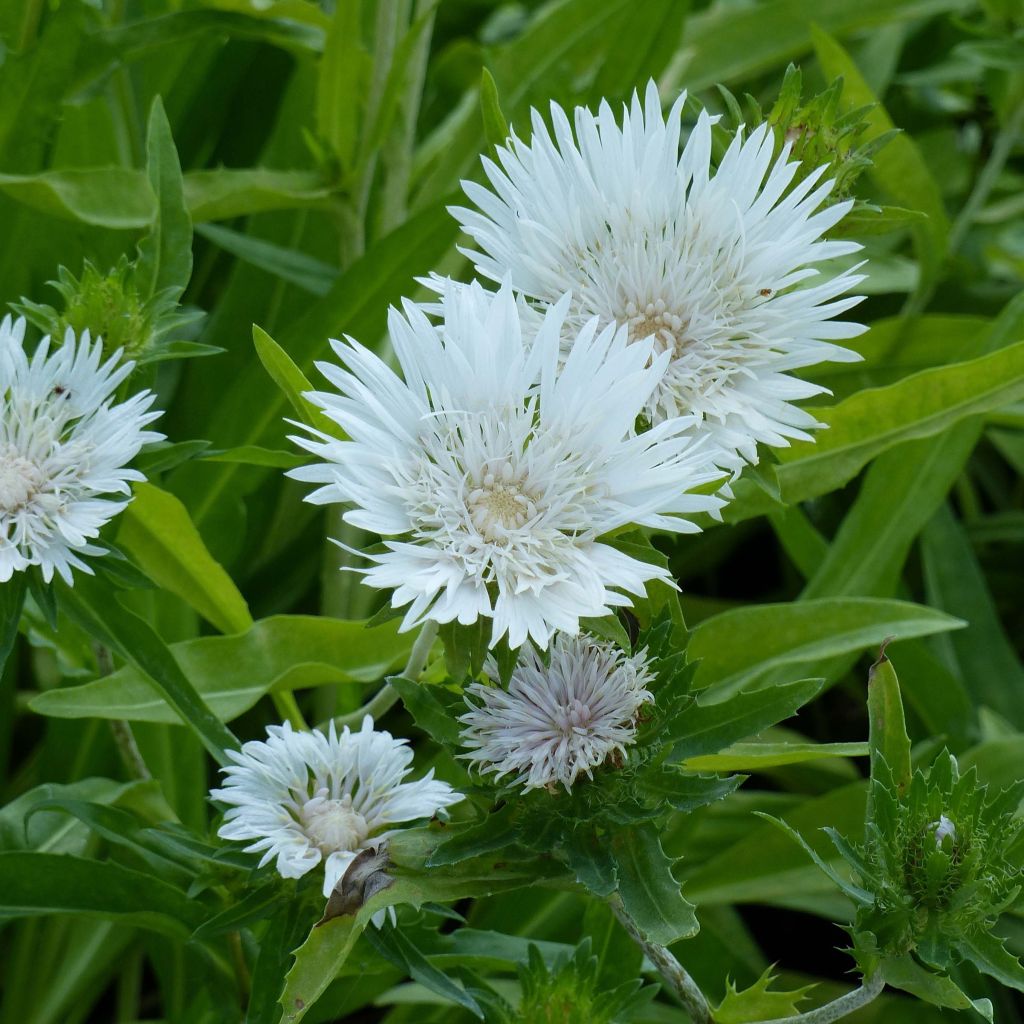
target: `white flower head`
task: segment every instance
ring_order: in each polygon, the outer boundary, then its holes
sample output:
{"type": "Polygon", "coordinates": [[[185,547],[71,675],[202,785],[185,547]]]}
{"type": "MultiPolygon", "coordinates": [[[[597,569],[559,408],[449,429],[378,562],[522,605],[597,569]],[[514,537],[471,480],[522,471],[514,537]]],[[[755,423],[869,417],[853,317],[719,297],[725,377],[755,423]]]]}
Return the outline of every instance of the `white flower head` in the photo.
{"type": "Polygon", "coordinates": [[[246,742],[240,752],[228,751],[233,764],[224,769],[224,788],[211,790],[211,798],[230,805],[217,835],[230,840],[252,841],[245,850],[263,853],[260,867],[276,858],[276,871],[284,878],[300,878],[323,862],[325,871],[323,894],[329,896],[358,852],[378,846],[396,832],[394,825],[430,816],[463,798],[446,783],[433,778],[433,770],[414,782],[403,782],[411,770],[413,753],[404,740],[374,729],[371,717],[365,716],[360,732],[351,732],[346,726],[339,735],[332,724],[328,733],[293,730],[289,723],[269,727],[267,740],[246,742]]]}
{"type": "Polygon", "coordinates": [[[680,123],[685,94],[676,101],[665,121],[655,83],[650,82],[643,103],[636,94],[619,122],[605,101],[596,116],[583,107],[574,111],[575,135],[564,109],[552,103],[553,137],[535,110],[529,144],[513,136],[484,166],[492,189],[467,180],[462,187],[478,209],[451,209],[479,250],[465,250],[481,274],[498,282],[510,274],[513,286],[540,310],[570,291],[574,298],[565,322],[565,344],[588,318],[628,326],[630,339],[653,338],[655,351],[669,353],[670,366],[647,403],[651,421],[695,413],[721,446],[720,464],[734,470],[757,458],[757,443],[784,446],[819,424],[793,402],[827,391],[789,373],[825,360],[851,361],[861,357],[833,343],[862,333],[863,326],[833,319],[860,300],[842,294],[862,279],[848,270],[809,284],[827,261],[858,251],[856,243],[821,239],[850,209],[850,201],[821,208],[832,187],[819,168],[787,192],[798,168],[787,144],[775,159],[772,128],[763,123],[745,138],[738,133],[714,174],[710,168],[713,118],[702,112],[680,155],[680,123]]]}
{"type": "Polygon", "coordinates": [[[25,320],[6,317],[0,325],[0,584],[10,580],[14,574],[37,564],[48,583],[56,572],[71,585],[72,569],[93,572],[80,556],[103,554],[103,549],[88,543],[129,502],[109,495],[130,495],[129,481],[145,480],[140,472],[125,467],[146,443],[162,439],[163,435],[143,429],[161,414],[149,410],[155,396],[146,390],[118,403],[113,394],[134,368],[130,361],[119,365],[120,351],[102,363],[102,344],[84,332],[79,340],[69,329],[62,346],[51,351],[50,338],[44,338],[30,358],[24,350],[25,320]]]}
{"type": "Polygon", "coordinates": [[[555,629],[575,633],[582,617],[603,615],[643,593],[647,580],[669,578],[663,569],[624,554],[598,538],[632,523],[681,533],[697,531],[686,515],[720,508],[721,499],[686,492],[719,477],[703,440],[690,437],[683,419],[636,436],[632,426],[665,369],[667,357],[652,358],[650,342],[631,346],[624,330],[599,329],[595,320],[581,326],[569,357],[560,362],[559,349],[569,297],[553,305],[541,319],[536,335],[525,339],[514,294],[506,284],[495,295],[479,287],[448,283],[442,296],[438,328],[413,302],[390,314],[389,331],[405,380],[356,342],[332,343],[347,369],[321,362],[319,369],[340,392],[308,395],[352,440],[338,440],[321,433],[292,439],[325,461],[291,471],[294,478],[323,484],[307,501],[351,503],[345,521],[386,538],[385,552],[367,555],[372,566],[361,570],[368,585],[393,590],[392,607],[408,606],[402,628],[410,628],[425,619],[470,624],[482,616],[493,618],[492,645],[506,634],[512,648],[530,638],[544,648],[555,629]]]}
{"type": "MultiPolygon", "coordinates": [[[[471,752],[462,756],[474,762],[482,773],[493,772],[498,779],[514,773],[514,784],[522,783],[527,790],[561,783],[568,792],[581,773],[592,779],[593,770],[634,742],[637,716],[642,705],[655,699],[646,687],[652,678],[643,652],[630,657],[611,645],[585,636],[569,637],[559,633],[552,642],[547,666],[533,648],[523,649],[507,690],[474,682],[467,690],[470,711],[459,718],[464,724],[461,741],[471,752]]],[[[497,675],[493,664],[489,673],[497,675]]]]}

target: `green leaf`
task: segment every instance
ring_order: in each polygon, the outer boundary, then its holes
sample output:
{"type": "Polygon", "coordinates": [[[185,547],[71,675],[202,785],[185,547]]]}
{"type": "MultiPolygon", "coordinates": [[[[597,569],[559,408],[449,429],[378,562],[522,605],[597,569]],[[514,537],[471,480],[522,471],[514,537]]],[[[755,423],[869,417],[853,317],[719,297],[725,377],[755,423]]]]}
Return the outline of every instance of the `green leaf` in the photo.
{"type": "Polygon", "coordinates": [[[6,662],[14,646],[17,637],[22,608],[27,590],[27,575],[23,572],[16,572],[10,581],[0,584],[0,676],[2,676],[6,662]]]}
{"type": "Polygon", "coordinates": [[[886,984],[907,992],[933,1005],[958,1010],[973,1009],[990,1022],[994,1021],[992,1003],[987,999],[973,1000],[956,985],[951,978],[928,971],[914,960],[909,954],[898,958],[886,958],[881,965],[886,984]]]}
{"type": "Polygon", "coordinates": [[[429,868],[451,865],[505,848],[516,841],[518,830],[513,817],[512,805],[506,805],[498,811],[488,814],[482,821],[466,825],[449,826],[446,839],[430,853],[425,865],[429,868]]]}
{"type": "Polygon", "coordinates": [[[899,792],[904,792],[911,780],[911,743],[906,729],[905,718],[898,679],[890,661],[883,653],[870,670],[868,684],[869,741],[872,779],[879,775],[881,761],[886,765],[899,792]]]}
{"type": "Polygon", "coordinates": [[[764,729],[788,718],[818,693],[822,684],[821,679],[807,679],[758,690],[735,694],[720,702],[708,704],[693,703],[678,716],[669,738],[673,744],[670,757],[675,762],[705,754],[714,753],[738,741],[755,735],[764,729]]]}
{"type": "Polygon", "coordinates": [[[444,646],[445,658],[448,674],[459,682],[469,676],[477,676],[481,672],[488,654],[492,630],[490,619],[481,616],[472,624],[464,625],[456,621],[441,624],[438,634],[444,646]]]}
{"type": "Polygon", "coordinates": [[[883,25],[896,26],[932,13],[968,9],[970,0],[865,0],[856,4],[845,0],[816,0],[812,12],[804,5],[794,5],[791,0],[766,0],[750,7],[712,6],[695,13],[688,19],[683,41],[683,51],[690,55],[686,68],[687,87],[696,93],[720,82],[736,83],[745,81],[811,51],[811,25],[816,24],[835,35],[844,35],[883,25]]]}
{"type": "Polygon", "coordinates": [[[404,970],[414,980],[446,1001],[461,1006],[480,1019],[484,1018],[483,1012],[473,996],[436,967],[432,965],[398,927],[384,930],[371,929],[364,934],[371,944],[404,970]]]}
{"type": "Polygon", "coordinates": [[[758,816],[767,820],[801,847],[819,869],[840,888],[842,892],[856,903],[866,906],[872,905],[874,901],[873,895],[841,874],[812,847],[797,830],[784,820],[767,814],[759,813],[758,816]]]}
{"type": "Polygon", "coordinates": [[[1002,939],[985,930],[976,930],[959,938],[957,945],[962,955],[969,960],[981,971],[1008,987],[1024,992],[1024,968],[1019,959],[1007,949],[1002,939]]]}
{"type": "Polygon", "coordinates": [[[862,757],[869,753],[868,743],[752,742],[735,744],[718,753],[689,758],[683,762],[683,767],[691,771],[755,771],[788,765],[805,763],[833,757],[862,757]]]}
{"type": "Polygon", "coordinates": [[[864,598],[821,598],[783,604],[765,604],[735,609],[706,619],[693,629],[687,652],[688,660],[699,660],[694,685],[707,688],[716,698],[742,690],[775,669],[811,664],[821,659],[877,647],[888,638],[906,639],[961,628],[966,623],[942,612],[910,602],[864,598]],[[733,642],[738,635],[744,638],[743,644],[733,642]]]}
{"type": "Polygon", "coordinates": [[[204,224],[197,227],[196,233],[249,264],[263,270],[314,295],[321,296],[327,293],[340,272],[337,267],[295,249],[287,248],[243,232],[212,224],[204,224]]]}
{"type": "MultiPolygon", "coordinates": [[[[764,903],[812,911],[819,914],[845,916],[851,912],[848,900],[837,898],[832,881],[819,871],[797,844],[771,824],[756,825],[750,821],[750,808],[778,806],[778,801],[761,801],[750,791],[742,791],[733,798],[739,816],[737,838],[687,875],[687,894],[700,906],[720,906],[745,902],[764,903]]],[[[804,798],[794,805],[794,797],[788,796],[782,804],[786,821],[806,837],[809,844],[822,858],[839,861],[839,856],[823,828],[831,824],[848,836],[857,836],[863,831],[866,790],[863,780],[831,790],[822,796],[804,798]]]]}
{"type": "MultiPolygon", "coordinates": [[[[373,682],[406,662],[415,634],[398,634],[395,620],[368,630],[362,622],[307,616],[275,616],[257,621],[246,634],[224,637],[206,637],[172,644],[169,651],[208,708],[220,719],[228,722],[246,711],[272,690],[286,691],[308,686],[373,682]]],[[[77,686],[50,690],[35,697],[30,705],[35,712],[61,718],[93,717],[174,724],[180,721],[172,708],[155,693],[140,668],[125,666],[106,678],[77,686]]]]}
{"type": "Polygon", "coordinates": [[[458,746],[460,739],[460,726],[456,719],[441,703],[432,691],[434,687],[426,683],[422,683],[399,676],[393,676],[388,678],[388,683],[397,690],[407,711],[413,716],[417,726],[436,742],[451,746],[458,746]]]}
{"type": "Polygon", "coordinates": [[[19,917],[52,914],[80,914],[117,920],[154,930],[182,940],[203,921],[203,906],[181,891],[156,877],[109,862],[102,862],[64,855],[35,852],[0,852],[0,917],[19,917]]]}
{"type": "Polygon", "coordinates": [[[332,436],[342,436],[342,430],[316,406],[304,396],[314,390],[309,381],[284,349],[259,326],[253,324],[252,335],[256,352],[263,367],[285,397],[302,422],[332,436]]]}
{"type": "Polygon", "coordinates": [[[358,938],[376,912],[389,906],[410,905],[417,908],[426,903],[447,903],[463,898],[484,896],[520,888],[542,881],[546,871],[553,874],[557,866],[548,862],[528,862],[517,868],[498,866],[497,858],[478,858],[450,868],[434,868],[424,871],[423,863],[436,843],[436,837],[424,829],[395,836],[389,846],[397,877],[393,884],[375,895],[353,916],[339,916],[315,927],[295,954],[295,961],[286,978],[280,1000],[286,1024],[298,1024],[343,968],[358,938]]]}
{"type": "Polygon", "coordinates": [[[482,69],[480,87],[480,105],[483,122],[484,139],[489,147],[503,146],[509,137],[509,130],[507,122],[501,110],[497,87],[493,77],[486,67],[482,69]]]}
{"type": "Polygon", "coordinates": [[[147,127],[147,175],[156,200],[156,215],[149,233],[138,243],[139,256],[135,271],[135,280],[144,296],[150,296],[171,288],[175,298],[180,297],[188,283],[192,273],[192,223],[185,204],[181,167],[161,98],[157,96],[153,101],[147,127]]]}
{"type": "Polygon", "coordinates": [[[954,662],[951,667],[960,675],[976,703],[986,705],[1002,715],[1019,727],[1024,725],[1024,710],[1016,695],[1024,691],[1024,667],[1002,625],[999,612],[967,533],[954,517],[948,505],[941,506],[921,534],[921,548],[927,597],[930,603],[952,614],[960,614],[971,623],[963,636],[948,639],[954,662]]]}
{"type": "Polygon", "coordinates": [[[939,439],[912,441],[881,456],[869,470],[853,505],[839,529],[825,559],[804,590],[802,599],[856,595],[886,596],[895,586],[913,541],[938,507],[961,472],[980,435],[980,424],[972,418],[939,439]]]}
{"type": "Polygon", "coordinates": [[[245,600],[225,570],[209,553],[184,504],[172,494],[146,482],[134,484],[134,499],[119,519],[117,542],[156,584],[180,597],[223,633],[244,632],[252,626],[253,621],[245,600]]]}
{"type": "Polygon", "coordinates": [[[777,470],[784,500],[790,505],[830,492],[852,479],[870,460],[899,443],[938,434],[967,417],[995,409],[1024,397],[1024,342],[1019,342],[978,358],[922,371],[888,386],[860,391],[831,407],[808,410],[829,427],[817,434],[814,442],[798,442],[777,452],[780,464],[777,470]]]}
{"type": "Polygon", "coordinates": [[[772,968],[768,968],[752,986],[739,991],[729,979],[726,983],[726,994],[712,1015],[715,1024],[742,1024],[787,1018],[799,1013],[798,1004],[806,998],[808,992],[816,986],[812,984],[795,990],[786,991],[769,989],[777,977],[772,968]]]}
{"type": "Polygon", "coordinates": [[[618,876],[618,892],[627,913],[648,941],[666,946],[676,941],[695,935],[699,929],[694,907],[682,895],[680,886],[672,874],[672,862],[665,854],[656,827],[649,823],[615,833],[611,840],[611,849],[618,876]]]}
{"type": "Polygon", "coordinates": [[[155,215],[155,204],[153,195],[140,171],[121,167],[98,169],[69,169],[43,172],[35,175],[0,174],[0,191],[16,201],[46,214],[98,227],[116,230],[132,230],[148,227],[155,215]]]}
{"type": "MultiPolygon", "coordinates": [[[[238,747],[236,738],[213,713],[189,681],[171,652],[147,622],[125,608],[110,589],[94,578],[79,573],[74,588],[62,584],[59,593],[60,608],[98,641],[117,653],[134,667],[146,682],[197,735],[217,762],[222,765],[228,762],[224,751],[238,747]]],[[[99,680],[101,685],[109,680],[99,680]]]]}
{"type": "Polygon", "coordinates": [[[228,220],[269,211],[324,207],[331,195],[320,174],[302,170],[280,170],[264,168],[231,169],[219,168],[215,170],[189,172],[184,178],[184,194],[189,213],[195,222],[228,220]]]}

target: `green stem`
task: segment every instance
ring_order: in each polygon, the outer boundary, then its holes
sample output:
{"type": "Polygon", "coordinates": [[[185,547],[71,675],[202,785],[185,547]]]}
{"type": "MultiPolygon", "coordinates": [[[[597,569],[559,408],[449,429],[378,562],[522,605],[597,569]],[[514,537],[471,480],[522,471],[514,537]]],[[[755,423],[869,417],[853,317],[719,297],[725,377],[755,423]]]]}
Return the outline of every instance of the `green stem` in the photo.
{"type": "Polygon", "coordinates": [[[865,979],[860,987],[816,1009],[788,1017],[754,1022],[752,1024],[831,1024],[871,1003],[884,990],[885,982],[881,971],[877,970],[875,974],[865,979]]]}
{"type": "Polygon", "coordinates": [[[977,179],[971,193],[952,226],[949,234],[948,247],[951,255],[958,250],[966,234],[989,195],[1004,167],[1024,126],[1024,101],[1019,101],[1009,116],[1005,124],[996,137],[990,156],[977,179]]]}
{"type": "Polygon", "coordinates": [[[293,728],[302,731],[308,730],[309,727],[299,707],[293,691],[277,691],[270,694],[273,703],[276,711],[281,720],[290,722],[293,728]]]}
{"type": "MultiPolygon", "coordinates": [[[[399,699],[398,693],[388,682],[372,698],[356,711],[333,719],[336,728],[358,728],[365,716],[370,715],[375,721],[393,707],[399,699]]],[[[400,674],[404,678],[415,680],[422,674],[438,632],[438,624],[431,619],[424,623],[411,651],[405,667],[400,674]]]]}
{"type": "MultiPolygon", "coordinates": [[[[126,720],[110,720],[109,726],[123,763],[133,778],[145,781],[153,778],[144,760],[130,725],[126,720]]],[[[105,645],[97,643],[94,647],[98,669],[98,676],[102,678],[111,675],[114,670],[112,654],[105,645]]]]}
{"type": "Polygon", "coordinates": [[[649,941],[625,908],[618,894],[613,894],[608,901],[615,915],[632,939],[642,950],[677,997],[694,1024],[711,1024],[712,1016],[708,1001],[693,978],[667,947],[649,941]]]}

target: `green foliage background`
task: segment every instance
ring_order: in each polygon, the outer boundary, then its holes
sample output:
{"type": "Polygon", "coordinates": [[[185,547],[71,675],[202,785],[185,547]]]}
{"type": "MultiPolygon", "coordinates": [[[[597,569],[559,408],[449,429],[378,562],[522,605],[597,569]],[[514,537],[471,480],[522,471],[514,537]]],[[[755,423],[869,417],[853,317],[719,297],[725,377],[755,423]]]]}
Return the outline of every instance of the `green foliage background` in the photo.
{"type": "MultiPolygon", "coordinates": [[[[47,282],[90,261],[102,274],[139,248],[149,294],[166,293],[197,314],[167,327],[165,356],[144,366],[173,446],[143,456],[148,479],[110,538],[124,554],[122,610],[100,583],[79,577],[54,629],[41,597],[29,601],[0,690],[0,1020],[33,1024],[97,1021],[236,1021],[273,1021],[289,954],[306,932],[301,903],[260,882],[238,903],[226,873],[252,862],[210,839],[212,760],[233,738],[252,738],[299,706],[311,722],[353,711],[407,658],[412,640],[389,623],[364,628],[380,598],[337,569],[339,552],[324,536],[369,543],[315,506],[280,471],[296,463],[283,417],[311,415],[298,396],[331,335],[381,344],[386,311],[431,270],[467,276],[447,207],[506,122],[525,135],[530,105],[620,102],[651,76],[728,113],[719,83],[770,108],[790,61],[800,64],[809,94],[842,75],[844,110],[870,105],[868,136],[899,128],[854,189],[868,208],[839,228],[866,244],[863,362],[816,368],[811,376],[833,390],[816,446],[796,444],[739,483],[724,523],[695,536],[655,542],[679,579],[696,684],[720,696],[820,676],[827,689],[784,728],[686,762],[695,770],[750,772],[746,786],[711,807],[676,816],[662,841],[702,927],[675,949],[713,1000],[753,984],[774,961],[788,989],[815,981],[818,1002],[842,990],[849,961],[835,953],[854,908],[800,848],[754,811],[783,817],[821,857],[839,862],[822,826],[857,838],[866,799],[866,659],[890,635],[917,763],[929,764],[944,744],[997,790],[1023,776],[1024,364],[1024,11],[1019,0],[714,0],[568,0],[519,4],[469,0],[336,0],[0,0],[0,301],[62,305],[47,282]],[[130,721],[152,780],[133,778],[110,723],[130,721]],[[98,616],[118,659],[108,680],[88,637],[98,616]]],[[[464,965],[511,992],[531,939],[549,962],[589,935],[604,988],[640,976],[639,956],[605,909],[572,892],[539,886],[457,903],[469,924],[436,935],[442,883],[402,920],[419,957],[362,940],[308,1019],[410,1022],[473,1020],[437,974],[464,965]]],[[[952,1015],[890,991],[856,1019],[889,1023],[938,1021],[952,1015]]],[[[416,739],[419,760],[457,779],[452,760],[397,707],[384,724],[416,739]]],[[[1024,1020],[1011,991],[960,967],[963,989],[992,999],[997,1021],[1024,1020]]],[[[686,1020],[663,994],[636,1010],[636,1021],[686,1020]]],[[[1024,917],[1014,904],[996,929],[1024,954],[1024,917]]]]}

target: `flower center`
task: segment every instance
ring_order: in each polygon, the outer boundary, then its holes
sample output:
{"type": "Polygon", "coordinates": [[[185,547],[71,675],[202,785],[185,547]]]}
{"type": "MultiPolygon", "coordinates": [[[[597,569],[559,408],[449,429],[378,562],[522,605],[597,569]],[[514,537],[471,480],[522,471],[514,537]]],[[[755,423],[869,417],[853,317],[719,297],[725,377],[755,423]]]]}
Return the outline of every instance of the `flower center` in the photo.
{"type": "Polygon", "coordinates": [[[307,836],[325,854],[340,851],[353,851],[358,849],[367,837],[369,829],[365,818],[353,809],[351,796],[346,794],[341,800],[316,797],[306,802],[301,811],[302,822],[307,836]]]}
{"type": "Polygon", "coordinates": [[[583,730],[590,727],[592,716],[590,707],[577,698],[573,698],[568,704],[558,709],[556,716],[555,723],[566,736],[578,730],[583,730]]]}
{"type": "Polygon", "coordinates": [[[507,462],[502,464],[498,472],[487,472],[480,483],[471,490],[468,497],[468,510],[473,523],[484,539],[490,542],[504,540],[511,531],[521,528],[538,513],[536,505],[523,486],[522,480],[517,480],[512,466],[507,462]]]}
{"type": "Polygon", "coordinates": [[[11,446],[0,450],[0,512],[12,513],[17,511],[28,503],[42,486],[45,480],[44,475],[34,463],[18,454],[11,446]]]}
{"type": "Polygon", "coordinates": [[[629,331],[630,341],[637,341],[652,336],[655,340],[654,351],[658,354],[666,350],[677,356],[690,340],[685,333],[689,323],[668,308],[662,298],[641,307],[635,302],[631,301],[626,305],[625,318],[629,331]]]}

